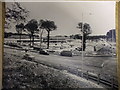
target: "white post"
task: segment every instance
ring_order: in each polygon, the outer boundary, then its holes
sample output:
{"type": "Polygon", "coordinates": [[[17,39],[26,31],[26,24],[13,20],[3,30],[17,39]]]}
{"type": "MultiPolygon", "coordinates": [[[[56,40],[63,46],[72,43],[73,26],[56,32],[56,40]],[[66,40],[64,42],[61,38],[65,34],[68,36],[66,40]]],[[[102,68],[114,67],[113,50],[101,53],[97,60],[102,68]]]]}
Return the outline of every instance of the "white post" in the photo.
{"type": "Polygon", "coordinates": [[[83,25],[84,27],[83,18],[83,12],[82,14],[82,75],[81,75],[83,78],[83,63],[84,57],[83,44],[83,39],[84,41],[83,32],[83,25]]]}
{"type": "Polygon", "coordinates": [[[39,48],[41,48],[41,30],[40,28],[39,35],[39,48]]]}
{"type": "Polygon", "coordinates": [[[114,39],[114,33],[112,29],[112,58],[114,55],[113,56],[113,51],[114,39]]]}

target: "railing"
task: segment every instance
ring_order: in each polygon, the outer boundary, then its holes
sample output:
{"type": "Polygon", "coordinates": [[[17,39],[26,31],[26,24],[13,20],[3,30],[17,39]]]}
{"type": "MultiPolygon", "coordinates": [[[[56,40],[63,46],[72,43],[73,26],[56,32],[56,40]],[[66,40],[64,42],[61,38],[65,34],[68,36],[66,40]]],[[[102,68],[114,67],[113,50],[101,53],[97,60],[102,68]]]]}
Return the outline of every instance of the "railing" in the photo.
{"type": "Polygon", "coordinates": [[[115,81],[114,77],[111,77],[111,81],[106,80],[101,78],[101,74],[97,74],[89,72],[90,71],[84,72],[82,72],[82,71],[78,73],[78,76],[83,76],[83,78],[87,78],[85,79],[90,80],[97,82],[98,86],[99,84],[104,85],[105,85],[111,88],[113,88],[117,90],[118,88],[118,84],[115,83],[114,81],[115,81]],[[82,74],[83,74],[84,75],[82,75],[82,74]]]}

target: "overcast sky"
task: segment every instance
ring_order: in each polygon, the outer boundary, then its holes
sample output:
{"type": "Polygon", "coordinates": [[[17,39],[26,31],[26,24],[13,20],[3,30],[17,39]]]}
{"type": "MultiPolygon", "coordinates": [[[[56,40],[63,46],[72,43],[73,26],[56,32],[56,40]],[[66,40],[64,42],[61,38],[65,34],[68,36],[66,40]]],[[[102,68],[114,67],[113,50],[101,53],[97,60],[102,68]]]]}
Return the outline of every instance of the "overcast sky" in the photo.
{"type": "MultiPolygon", "coordinates": [[[[115,2],[110,2],[104,1],[105,2],[100,2],[96,1],[98,2],[20,2],[22,6],[26,8],[29,12],[30,11],[29,19],[34,19],[38,20],[42,19],[46,19],[54,21],[58,28],[57,29],[57,30],[51,32],[51,35],[67,35],[76,34],[80,33],[80,30],[76,28],[78,23],[78,22],[82,22],[90,24],[90,25],[92,29],[92,34],[95,35],[105,35],[108,30],[116,28],[115,27],[115,2]],[[83,13],[83,17],[82,19],[82,15],[83,13]]],[[[15,31],[12,28],[13,32],[15,31]]]]}

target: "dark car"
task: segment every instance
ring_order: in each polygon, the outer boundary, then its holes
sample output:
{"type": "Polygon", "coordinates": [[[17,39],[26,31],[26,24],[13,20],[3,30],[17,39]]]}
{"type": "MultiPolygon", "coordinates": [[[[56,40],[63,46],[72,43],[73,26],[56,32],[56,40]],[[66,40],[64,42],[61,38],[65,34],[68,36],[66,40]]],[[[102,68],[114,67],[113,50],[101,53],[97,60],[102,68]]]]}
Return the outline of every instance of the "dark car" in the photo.
{"type": "Polygon", "coordinates": [[[77,49],[75,50],[82,51],[82,48],[80,47],[78,47],[74,49],[77,49]]]}
{"type": "Polygon", "coordinates": [[[62,56],[65,56],[72,57],[72,52],[70,51],[63,51],[59,54],[62,56]]]}
{"type": "Polygon", "coordinates": [[[39,54],[48,55],[49,55],[49,53],[41,48],[37,47],[33,47],[34,50],[39,51],[39,54]]]}
{"type": "Polygon", "coordinates": [[[50,54],[46,51],[42,49],[40,49],[39,54],[48,55],[50,54]]]}

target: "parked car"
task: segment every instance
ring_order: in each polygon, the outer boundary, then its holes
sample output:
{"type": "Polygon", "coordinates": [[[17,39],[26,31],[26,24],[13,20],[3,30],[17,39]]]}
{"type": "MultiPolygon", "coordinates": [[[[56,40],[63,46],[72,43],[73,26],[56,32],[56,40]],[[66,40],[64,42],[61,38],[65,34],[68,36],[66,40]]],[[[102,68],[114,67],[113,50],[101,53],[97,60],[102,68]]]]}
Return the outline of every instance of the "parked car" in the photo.
{"type": "Polygon", "coordinates": [[[70,51],[63,51],[59,54],[62,56],[65,56],[72,57],[72,52],[70,51]]]}
{"type": "Polygon", "coordinates": [[[78,47],[74,49],[77,49],[75,50],[82,51],[82,48],[80,47],[78,47]]]}
{"type": "Polygon", "coordinates": [[[42,49],[40,49],[39,52],[39,54],[48,55],[50,54],[46,51],[42,49]]]}

